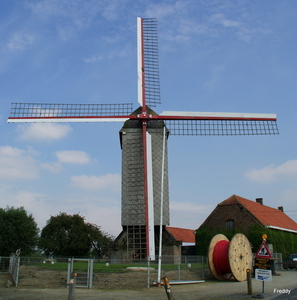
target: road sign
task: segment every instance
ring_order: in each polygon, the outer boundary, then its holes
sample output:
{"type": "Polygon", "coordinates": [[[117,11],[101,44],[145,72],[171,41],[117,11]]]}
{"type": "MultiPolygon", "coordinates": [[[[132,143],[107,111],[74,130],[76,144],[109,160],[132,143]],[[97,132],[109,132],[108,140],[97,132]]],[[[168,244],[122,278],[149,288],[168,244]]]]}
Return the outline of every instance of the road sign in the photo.
{"type": "Polygon", "coordinates": [[[257,269],[255,269],[255,278],[256,280],[265,281],[272,281],[272,274],[271,270],[257,269]]]}
{"type": "Polygon", "coordinates": [[[260,269],[265,269],[270,270],[271,266],[270,264],[271,260],[267,258],[255,257],[255,268],[260,269]]]}
{"type": "Polygon", "coordinates": [[[269,250],[266,244],[266,240],[262,240],[264,241],[262,243],[255,255],[255,257],[265,258],[269,259],[272,258],[272,255],[269,250]]]}

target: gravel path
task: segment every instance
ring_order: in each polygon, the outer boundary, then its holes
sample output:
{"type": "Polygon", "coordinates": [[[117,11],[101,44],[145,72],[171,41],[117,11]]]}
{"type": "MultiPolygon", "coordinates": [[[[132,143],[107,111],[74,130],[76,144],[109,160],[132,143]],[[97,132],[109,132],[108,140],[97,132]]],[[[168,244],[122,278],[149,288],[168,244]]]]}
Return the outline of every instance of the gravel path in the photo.
{"type": "MultiPolygon", "coordinates": [[[[251,299],[251,295],[247,295],[247,282],[221,282],[214,280],[207,280],[203,283],[184,285],[172,285],[171,287],[174,300],[194,300],[198,299],[202,300],[217,299],[221,300],[228,299],[237,299],[242,300],[247,299],[251,299]]],[[[159,288],[153,287],[149,289],[131,290],[113,290],[83,289],[76,289],[75,294],[75,300],[79,300],[83,299],[90,300],[140,300],[145,299],[166,300],[167,296],[163,287],[159,288]]],[[[68,288],[44,289],[16,287],[5,288],[0,286],[0,300],[57,300],[68,299],[68,288]]],[[[273,281],[264,283],[265,300],[272,299],[280,295],[276,290],[292,289],[297,287],[297,270],[279,271],[280,276],[273,276],[273,281]]],[[[262,291],[262,282],[252,279],[253,294],[260,294],[262,291]]]]}

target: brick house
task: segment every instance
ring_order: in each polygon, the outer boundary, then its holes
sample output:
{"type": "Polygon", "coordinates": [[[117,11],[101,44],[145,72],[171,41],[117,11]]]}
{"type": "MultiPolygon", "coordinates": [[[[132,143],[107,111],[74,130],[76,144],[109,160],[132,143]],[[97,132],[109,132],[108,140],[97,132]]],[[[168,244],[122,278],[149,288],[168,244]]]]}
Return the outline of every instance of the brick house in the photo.
{"type": "Polygon", "coordinates": [[[230,240],[238,232],[243,233],[249,240],[255,252],[262,242],[262,237],[263,233],[268,234],[268,243],[272,252],[282,253],[284,260],[291,253],[297,253],[297,223],[284,213],[282,206],[274,208],[264,205],[262,198],[256,198],[255,202],[236,195],[232,196],[218,204],[216,207],[196,231],[196,250],[198,255],[207,255],[211,239],[217,234],[224,234],[230,240]]]}
{"type": "Polygon", "coordinates": [[[297,223],[285,214],[281,205],[278,209],[272,208],[263,204],[263,198],[257,198],[255,202],[233,194],[232,196],[218,204],[217,206],[207,218],[201,226],[209,228],[224,228],[227,230],[246,229],[251,225],[257,224],[264,228],[280,230],[297,234],[297,223]]]}
{"type": "Polygon", "coordinates": [[[183,255],[187,256],[190,255],[194,255],[196,254],[195,249],[195,232],[194,230],[182,228],[172,227],[166,226],[166,230],[169,236],[167,237],[171,236],[173,241],[174,241],[175,247],[179,247],[178,255],[183,255]]]}

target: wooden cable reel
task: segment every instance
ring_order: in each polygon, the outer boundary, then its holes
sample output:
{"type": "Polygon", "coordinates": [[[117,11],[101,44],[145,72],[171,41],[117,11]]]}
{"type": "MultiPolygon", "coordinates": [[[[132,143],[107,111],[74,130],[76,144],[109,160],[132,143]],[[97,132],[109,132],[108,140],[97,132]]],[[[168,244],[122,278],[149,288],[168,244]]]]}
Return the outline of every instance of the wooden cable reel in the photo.
{"type": "Polygon", "coordinates": [[[208,259],[210,270],[212,274],[216,279],[221,280],[228,280],[232,278],[238,281],[245,281],[247,278],[247,269],[252,269],[252,252],[249,240],[243,234],[239,233],[234,236],[230,242],[226,236],[222,234],[218,234],[213,237],[210,243],[208,254],[208,259]]]}

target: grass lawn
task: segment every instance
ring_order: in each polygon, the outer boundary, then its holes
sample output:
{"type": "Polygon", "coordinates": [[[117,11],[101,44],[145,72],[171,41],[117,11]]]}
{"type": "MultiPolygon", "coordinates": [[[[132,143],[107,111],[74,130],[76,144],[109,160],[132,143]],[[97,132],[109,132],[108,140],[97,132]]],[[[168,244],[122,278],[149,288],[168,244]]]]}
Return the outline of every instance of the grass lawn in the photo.
{"type": "MultiPolygon", "coordinates": [[[[147,267],[147,263],[131,264],[114,264],[110,263],[107,266],[106,263],[98,262],[94,262],[93,269],[94,273],[120,273],[129,272],[126,267],[147,267]]],[[[53,264],[49,263],[28,263],[25,265],[30,265],[37,266],[44,269],[49,270],[55,270],[68,271],[68,262],[58,262],[53,264]]],[[[74,268],[73,268],[75,272],[87,272],[88,266],[88,261],[74,261],[74,268]]],[[[162,264],[162,270],[178,270],[178,265],[176,264],[162,264]]],[[[201,269],[202,267],[201,263],[191,263],[191,269],[201,269]]],[[[180,267],[181,270],[189,268],[187,264],[181,264],[180,267]]],[[[158,269],[158,264],[151,263],[150,266],[152,268],[158,269]]]]}

